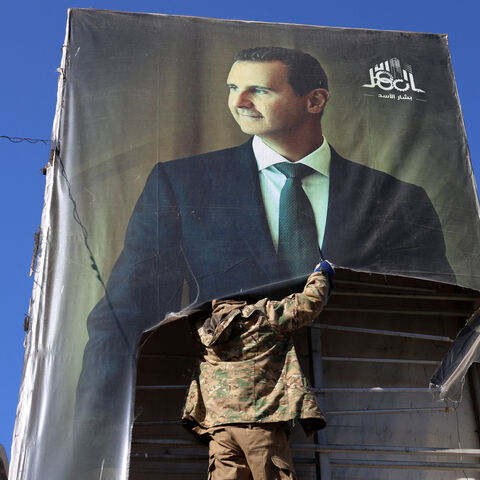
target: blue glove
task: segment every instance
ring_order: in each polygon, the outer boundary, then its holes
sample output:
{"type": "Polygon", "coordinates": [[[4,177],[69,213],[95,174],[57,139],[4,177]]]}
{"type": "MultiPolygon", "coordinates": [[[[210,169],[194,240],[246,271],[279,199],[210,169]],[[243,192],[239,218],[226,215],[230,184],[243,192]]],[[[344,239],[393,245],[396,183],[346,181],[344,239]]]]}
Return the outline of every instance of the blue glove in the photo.
{"type": "Polygon", "coordinates": [[[321,272],[327,275],[329,287],[327,301],[334,288],[334,284],[333,279],[335,273],[333,265],[329,262],[325,260],[322,260],[317,266],[314,271],[317,272],[321,272]]]}
{"type": "Polygon", "coordinates": [[[334,273],[334,268],[328,261],[324,260],[323,259],[314,270],[315,272],[322,271],[328,275],[330,279],[334,276],[335,272],[334,273]]]}

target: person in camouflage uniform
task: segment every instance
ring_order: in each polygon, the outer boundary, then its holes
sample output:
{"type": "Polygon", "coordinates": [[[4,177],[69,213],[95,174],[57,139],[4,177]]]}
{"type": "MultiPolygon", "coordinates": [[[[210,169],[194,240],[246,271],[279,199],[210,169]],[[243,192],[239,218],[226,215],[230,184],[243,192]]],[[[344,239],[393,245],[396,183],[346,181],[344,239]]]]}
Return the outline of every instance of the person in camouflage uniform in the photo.
{"type": "Polygon", "coordinates": [[[292,333],[315,319],[326,304],[332,284],[333,269],[328,262],[322,261],[308,279],[302,293],[291,294],[278,302],[265,298],[253,304],[232,300],[213,300],[211,317],[196,319],[194,331],[202,346],[201,360],[190,386],[184,408],[182,421],[185,427],[200,438],[209,441],[210,457],[208,478],[212,480],[242,479],[269,480],[285,478],[296,478],[288,441],[289,422],[298,420],[308,435],[325,427],[326,423],[315,395],[301,370],[292,339],[292,333]]]}

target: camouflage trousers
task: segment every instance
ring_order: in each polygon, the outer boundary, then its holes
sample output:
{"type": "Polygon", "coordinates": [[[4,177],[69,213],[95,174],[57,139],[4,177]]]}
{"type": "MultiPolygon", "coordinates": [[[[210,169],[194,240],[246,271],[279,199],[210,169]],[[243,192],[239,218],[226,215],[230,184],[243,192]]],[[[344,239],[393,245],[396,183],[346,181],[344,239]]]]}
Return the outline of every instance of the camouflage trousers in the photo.
{"type": "Polygon", "coordinates": [[[216,429],[210,436],[209,449],[209,467],[208,480],[277,480],[296,479],[290,448],[284,423],[262,425],[258,424],[234,426],[230,425],[216,429]]]}

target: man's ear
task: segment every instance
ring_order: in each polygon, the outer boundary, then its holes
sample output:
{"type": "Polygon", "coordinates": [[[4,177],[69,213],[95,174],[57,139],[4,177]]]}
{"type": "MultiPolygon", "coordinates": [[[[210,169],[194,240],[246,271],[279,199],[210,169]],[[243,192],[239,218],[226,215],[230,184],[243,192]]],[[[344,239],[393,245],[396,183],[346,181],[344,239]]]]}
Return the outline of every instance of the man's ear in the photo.
{"type": "Polygon", "coordinates": [[[322,112],[329,98],[329,92],[325,89],[319,88],[311,91],[307,96],[307,108],[310,113],[317,114],[322,112]]]}

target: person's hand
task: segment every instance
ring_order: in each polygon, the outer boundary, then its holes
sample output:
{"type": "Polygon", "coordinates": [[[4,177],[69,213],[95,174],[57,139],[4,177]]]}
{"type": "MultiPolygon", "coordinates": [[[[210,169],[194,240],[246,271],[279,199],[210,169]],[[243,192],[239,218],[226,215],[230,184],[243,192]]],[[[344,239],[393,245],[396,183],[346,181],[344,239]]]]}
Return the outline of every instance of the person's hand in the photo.
{"type": "Polygon", "coordinates": [[[333,264],[326,260],[324,260],[319,263],[316,266],[314,270],[315,272],[322,271],[330,277],[330,278],[334,276],[335,272],[333,264]]]}
{"type": "Polygon", "coordinates": [[[330,262],[326,260],[322,260],[315,268],[314,272],[319,272],[323,273],[328,281],[328,289],[327,302],[330,295],[334,288],[334,283],[333,278],[335,274],[334,266],[330,262]]]}

